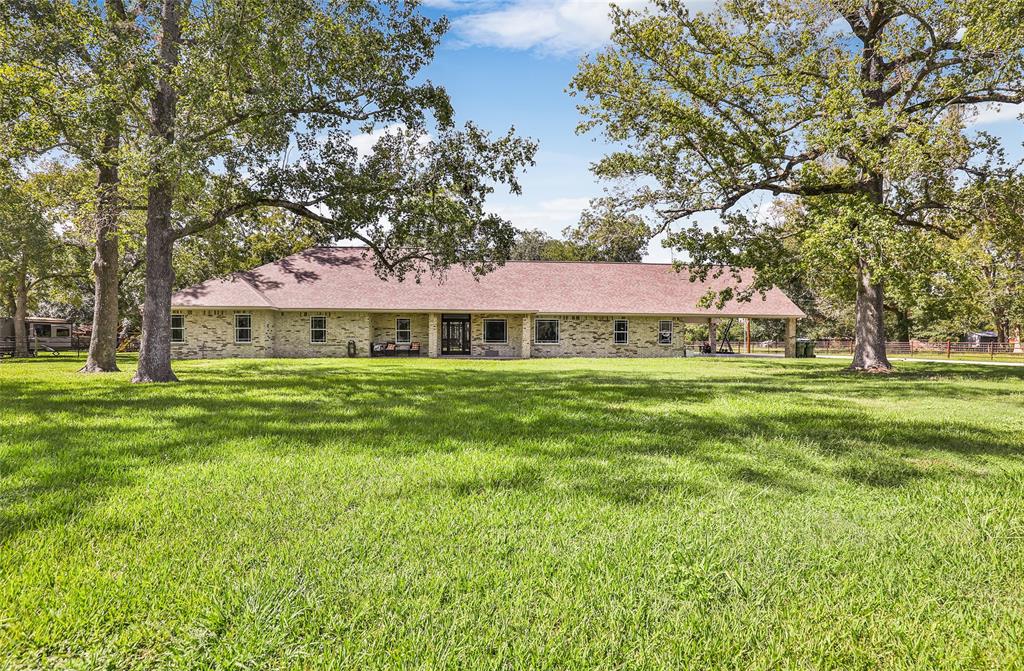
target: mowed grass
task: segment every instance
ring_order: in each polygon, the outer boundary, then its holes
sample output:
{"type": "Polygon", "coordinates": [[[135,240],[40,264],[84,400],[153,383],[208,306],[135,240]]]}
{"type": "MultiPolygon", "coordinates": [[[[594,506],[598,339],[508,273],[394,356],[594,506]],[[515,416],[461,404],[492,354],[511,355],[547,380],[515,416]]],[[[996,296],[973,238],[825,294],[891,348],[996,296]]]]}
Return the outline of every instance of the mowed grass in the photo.
{"type": "Polygon", "coordinates": [[[351,668],[624,668],[1023,668],[1024,652],[1024,369],[904,363],[895,376],[846,375],[839,361],[733,359],[509,361],[355,360],[180,362],[180,385],[129,386],[130,360],[124,373],[100,377],[75,374],[79,361],[43,359],[0,365],[0,668],[351,668]]]}

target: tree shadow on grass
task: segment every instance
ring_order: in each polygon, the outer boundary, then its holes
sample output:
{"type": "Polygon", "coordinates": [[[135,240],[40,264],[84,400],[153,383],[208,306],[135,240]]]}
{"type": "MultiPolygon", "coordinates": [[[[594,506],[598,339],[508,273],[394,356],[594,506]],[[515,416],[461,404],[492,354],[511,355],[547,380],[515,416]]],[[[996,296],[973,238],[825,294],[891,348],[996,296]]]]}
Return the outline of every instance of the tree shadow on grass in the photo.
{"type": "MultiPolygon", "coordinates": [[[[880,413],[855,402],[867,398],[897,404],[923,396],[976,402],[996,395],[990,383],[1024,381],[1024,372],[926,365],[883,379],[848,375],[830,368],[734,362],[730,370],[689,368],[684,377],[663,369],[614,372],[597,365],[538,366],[405,362],[384,363],[248,361],[190,366],[179,385],[131,386],[116,378],[60,387],[40,374],[5,382],[3,460],[0,469],[0,540],[43,525],[64,523],[135,482],[141,469],[228,458],[240,439],[257,439],[262,449],[289,454],[326,449],[401,459],[470,449],[501,452],[526,460],[512,469],[424,484],[461,497],[544,490],[552,478],[574,485],[570,495],[596,496],[616,505],[642,505],[703,495],[711,485],[681,480],[656,471],[658,459],[686,459],[738,486],[757,487],[785,496],[808,495],[843,483],[887,489],[900,487],[929,474],[906,458],[935,453],[957,461],[1021,456],[1019,423],[1000,426],[975,421],[968,411],[958,419],[880,413]]],[[[964,477],[984,477],[974,470],[964,470],[964,477]]]]}

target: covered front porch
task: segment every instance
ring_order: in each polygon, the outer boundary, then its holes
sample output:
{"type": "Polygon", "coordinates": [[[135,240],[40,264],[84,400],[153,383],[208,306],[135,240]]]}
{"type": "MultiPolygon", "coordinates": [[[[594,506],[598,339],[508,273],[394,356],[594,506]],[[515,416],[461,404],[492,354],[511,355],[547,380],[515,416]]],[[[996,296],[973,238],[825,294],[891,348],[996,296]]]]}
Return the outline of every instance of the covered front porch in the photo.
{"type": "MultiPolygon", "coordinates": [[[[370,317],[371,356],[426,356],[434,358],[484,358],[499,359],[566,356],[652,357],[733,354],[765,354],[763,343],[751,343],[751,318],[743,316],[634,316],[540,315],[531,313],[469,312],[421,312],[417,313],[375,313],[370,317]],[[546,328],[544,337],[535,335],[535,328],[542,325],[546,328]]],[[[784,323],[784,336],[780,343],[776,332],[772,356],[796,357],[796,318],[766,317],[784,323]]]]}
{"type": "Polygon", "coordinates": [[[515,358],[531,358],[532,322],[530,314],[501,313],[437,313],[428,314],[427,337],[427,355],[432,357],[515,358]]]}

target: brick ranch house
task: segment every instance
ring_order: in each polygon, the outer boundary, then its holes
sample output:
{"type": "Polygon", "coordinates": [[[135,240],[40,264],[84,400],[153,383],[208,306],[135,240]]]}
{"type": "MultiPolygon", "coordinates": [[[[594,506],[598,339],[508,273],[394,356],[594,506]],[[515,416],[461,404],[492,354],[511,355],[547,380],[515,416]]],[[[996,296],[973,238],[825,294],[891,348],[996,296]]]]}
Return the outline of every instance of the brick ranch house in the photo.
{"type": "Polygon", "coordinates": [[[805,314],[776,287],[748,302],[730,302],[720,309],[699,307],[699,301],[709,288],[721,289],[733,281],[728,276],[691,283],[685,271],[677,272],[668,264],[511,261],[478,279],[461,267],[451,268],[443,278],[381,280],[375,273],[368,249],[348,247],[317,247],[224,279],[213,279],[175,293],[172,300],[172,355],[176,358],[349,356],[353,345],[355,356],[367,356],[388,346],[406,350],[419,345],[421,353],[430,356],[512,357],[517,358],[573,356],[593,357],[679,356],[684,353],[682,330],[686,324],[709,324],[713,341],[719,319],[785,319],[787,325],[786,356],[795,355],[796,320],[805,314]]]}

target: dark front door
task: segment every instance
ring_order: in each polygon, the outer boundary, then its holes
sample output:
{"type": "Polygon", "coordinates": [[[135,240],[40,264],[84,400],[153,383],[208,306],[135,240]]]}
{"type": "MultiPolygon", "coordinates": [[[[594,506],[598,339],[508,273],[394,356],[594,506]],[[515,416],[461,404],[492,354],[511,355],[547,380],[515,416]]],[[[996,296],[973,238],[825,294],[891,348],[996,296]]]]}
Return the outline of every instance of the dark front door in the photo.
{"type": "Polygon", "coordinates": [[[457,316],[442,316],[441,329],[441,355],[469,355],[471,351],[470,345],[471,339],[470,318],[467,314],[457,316]]]}

